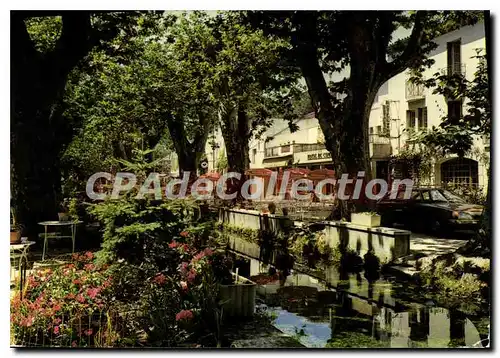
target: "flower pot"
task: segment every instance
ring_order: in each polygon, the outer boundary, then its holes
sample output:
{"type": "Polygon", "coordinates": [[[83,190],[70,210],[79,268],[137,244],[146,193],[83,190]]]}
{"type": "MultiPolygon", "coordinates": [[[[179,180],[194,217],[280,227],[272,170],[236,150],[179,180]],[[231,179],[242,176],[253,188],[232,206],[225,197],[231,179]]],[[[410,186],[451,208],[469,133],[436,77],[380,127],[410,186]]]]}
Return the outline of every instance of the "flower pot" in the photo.
{"type": "Polygon", "coordinates": [[[352,213],[351,216],[351,223],[354,224],[369,227],[379,227],[381,223],[381,216],[377,214],[367,213],[352,213]]]}
{"type": "Polygon", "coordinates": [[[21,242],[21,231],[19,230],[15,231],[11,231],[10,234],[10,243],[13,244],[17,244],[21,242]]]}
{"type": "Polygon", "coordinates": [[[245,278],[240,276],[237,283],[229,285],[220,285],[220,297],[223,302],[224,300],[224,316],[227,318],[232,318],[236,317],[240,318],[253,317],[255,310],[256,284],[253,282],[245,278]]]}
{"type": "Polygon", "coordinates": [[[59,222],[60,221],[68,221],[69,219],[69,214],[67,213],[58,213],[59,222]]]}

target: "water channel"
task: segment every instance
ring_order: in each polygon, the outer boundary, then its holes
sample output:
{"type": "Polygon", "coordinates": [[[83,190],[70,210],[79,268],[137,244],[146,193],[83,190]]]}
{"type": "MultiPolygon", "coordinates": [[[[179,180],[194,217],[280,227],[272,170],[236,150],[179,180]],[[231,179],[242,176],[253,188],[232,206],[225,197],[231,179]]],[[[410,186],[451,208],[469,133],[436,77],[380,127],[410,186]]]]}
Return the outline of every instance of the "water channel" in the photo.
{"type": "MultiPolygon", "coordinates": [[[[273,316],[273,325],[283,332],[295,337],[306,347],[357,348],[452,348],[467,347],[482,348],[488,345],[488,329],[490,321],[487,313],[473,314],[457,309],[439,307],[433,300],[422,296],[422,290],[392,276],[375,273],[341,273],[334,265],[323,265],[314,270],[295,268],[285,280],[276,280],[257,286],[259,309],[264,309],[273,316]]],[[[232,253],[237,260],[240,274],[251,279],[269,271],[269,266],[263,264],[257,260],[238,253],[232,253]]]]}

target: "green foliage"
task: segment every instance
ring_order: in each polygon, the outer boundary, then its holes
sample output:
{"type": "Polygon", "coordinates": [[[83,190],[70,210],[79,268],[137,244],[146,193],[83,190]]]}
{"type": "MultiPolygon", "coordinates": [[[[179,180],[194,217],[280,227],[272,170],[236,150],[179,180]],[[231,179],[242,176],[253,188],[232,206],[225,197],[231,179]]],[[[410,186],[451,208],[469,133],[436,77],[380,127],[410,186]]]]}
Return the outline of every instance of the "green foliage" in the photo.
{"type": "Polygon", "coordinates": [[[11,326],[16,344],[40,346],[40,345],[74,347],[95,346],[97,341],[106,341],[108,346],[120,346],[120,338],[116,331],[103,329],[108,315],[113,295],[112,282],[107,270],[94,264],[92,252],[80,255],[76,255],[74,263],[58,267],[54,271],[50,270],[39,271],[29,276],[24,291],[23,299],[18,293],[11,303],[11,326]]]}
{"type": "Polygon", "coordinates": [[[165,249],[169,242],[188,226],[195,216],[195,204],[186,200],[170,201],[157,203],[149,200],[129,200],[125,198],[118,200],[111,200],[98,204],[93,205],[90,209],[90,213],[103,223],[104,227],[102,249],[98,254],[98,259],[102,262],[114,262],[119,259],[124,259],[132,263],[140,263],[149,252],[165,249]]]}
{"type": "Polygon", "coordinates": [[[219,156],[217,161],[216,168],[217,172],[222,172],[228,168],[228,164],[227,157],[224,149],[219,152],[219,156]]]}
{"type": "Polygon", "coordinates": [[[363,333],[355,332],[342,332],[331,338],[327,344],[325,348],[387,348],[387,343],[379,341],[373,337],[370,336],[363,333]]]}
{"type": "Polygon", "coordinates": [[[468,203],[474,204],[485,205],[486,203],[486,194],[484,189],[480,187],[476,186],[469,186],[449,184],[446,187],[446,189],[458,196],[462,198],[468,203]]]}
{"type": "Polygon", "coordinates": [[[486,59],[482,49],[477,49],[477,55],[473,57],[478,63],[474,78],[470,81],[460,74],[449,75],[436,72],[431,78],[425,79],[422,73],[418,73],[412,78],[413,82],[433,89],[433,93],[442,95],[447,99],[459,100],[467,106],[467,112],[455,118],[446,116],[442,118],[439,127],[434,127],[428,133],[424,133],[419,139],[424,145],[431,145],[446,153],[456,154],[462,157],[473,148],[473,135],[491,135],[491,104],[489,98],[489,86],[486,59]]]}
{"type": "Polygon", "coordinates": [[[243,238],[248,241],[254,243],[258,243],[259,241],[260,234],[259,230],[256,229],[244,228],[229,224],[225,223],[223,223],[221,228],[225,233],[230,234],[235,234],[242,237],[243,238]]]}
{"type": "Polygon", "coordinates": [[[25,20],[27,30],[32,40],[35,44],[35,48],[42,53],[46,53],[55,49],[57,39],[60,37],[62,30],[62,20],[61,16],[51,16],[49,17],[33,17],[25,20]]]}

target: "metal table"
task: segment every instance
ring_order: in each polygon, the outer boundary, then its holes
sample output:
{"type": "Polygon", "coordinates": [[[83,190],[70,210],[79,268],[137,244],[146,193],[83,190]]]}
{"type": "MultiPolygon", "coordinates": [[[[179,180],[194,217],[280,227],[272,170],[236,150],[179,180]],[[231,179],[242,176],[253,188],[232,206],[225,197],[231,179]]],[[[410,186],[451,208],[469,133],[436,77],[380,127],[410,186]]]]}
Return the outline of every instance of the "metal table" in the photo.
{"type": "Polygon", "coordinates": [[[13,264],[13,260],[15,263],[15,259],[19,259],[20,290],[21,298],[22,300],[23,286],[26,279],[26,273],[27,269],[28,259],[27,254],[28,256],[29,247],[36,243],[33,241],[26,241],[16,244],[10,244],[11,270],[11,274],[12,276],[13,264]]]}
{"type": "Polygon", "coordinates": [[[49,239],[48,231],[48,227],[57,227],[70,226],[71,230],[71,235],[50,235],[50,238],[72,238],[72,253],[74,253],[75,247],[75,243],[76,231],[77,225],[83,223],[82,221],[44,221],[37,224],[44,226],[44,241],[42,257],[42,261],[44,261],[45,256],[48,246],[48,237],[49,239]]]}

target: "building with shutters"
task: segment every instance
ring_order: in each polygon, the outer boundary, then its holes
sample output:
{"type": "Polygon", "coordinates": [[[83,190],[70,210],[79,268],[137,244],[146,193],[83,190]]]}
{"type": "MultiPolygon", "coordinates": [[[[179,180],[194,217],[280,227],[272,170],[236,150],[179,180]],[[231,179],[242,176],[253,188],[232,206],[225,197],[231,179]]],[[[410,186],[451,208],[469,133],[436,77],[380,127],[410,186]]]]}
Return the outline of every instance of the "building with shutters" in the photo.
{"type": "MultiPolygon", "coordinates": [[[[372,107],[369,123],[370,147],[373,174],[377,177],[386,179],[392,176],[406,176],[411,174],[404,170],[402,162],[398,164],[398,159],[404,152],[419,151],[414,139],[414,134],[430,129],[434,126],[438,127],[444,117],[458,117],[467,112],[467,104],[460,101],[448,100],[441,95],[433,94],[431,89],[411,83],[409,71],[405,71],[392,78],[381,87],[372,107]]],[[[438,72],[442,74],[461,74],[469,80],[473,80],[478,64],[477,51],[485,48],[484,23],[480,22],[473,26],[467,26],[441,36],[434,41],[439,45],[429,56],[435,61],[432,67],[425,71],[424,77],[429,78],[438,72]]],[[[485,188],[487,184],[487,172],[490,150],[489,137],[478,137],[474,138],[473,148],[463,159],[452,155],[442,156],[436,153],[429,175],[421,179],[421,184],[444,186],[451,184],[466,184],[485,188]]]]}
{"type": "MultiPolygon", "coordinates": [[[[396,158],[405,151],[416,149],[417,144],[412,139],[412,133],[424,131],[440,124],[444,116],[459,116],[467,110],[466,103],[447,101],[443,96],[434,94],[429,89],[409,83],[409,71],[405,71],[393,77],[380,88],[372,107],[369,122],[369,144],[373,176],[389,180],[395,177],[407,177],[413,174],[399,165],[396,158]]],[[[324,145],[324,138],[317,119],[311,113],[296,121],[298,130],[292,133],[289,128],[288,122],[282,119],[275,119],[272,125],[261,138],[250,140],[249,147],[250,169],[262,168],[276,170],[294,167],[312,170],[323,169],[333,169],[330,155],[324,145]]],[[[472,80],[476,71],[478,60],[474,58],[477,50],[485,48],[484,25],[482,22],[472,26],[467,26],[441,36],[435,40],[439,46],[429,55],[436,63],[423,74],[427,77],[432,76],[437,72],[452,74],[459,73],[472,80]]],[[[490,149],[489,138],[476,137],[474,141],[474,148],[466,157],[461,159],[455,156],[444,157],[436,155],[429,176],[420,180],[420,184],[440,186],[448,184],[465,184],[486,188],[490,149]]],[[[218,158],[225,153],[223,140],[220,132],[215,135],[217,144],[216,148],[207,143],[206,151],[209,171],[217,167],[218,158]]]]}

